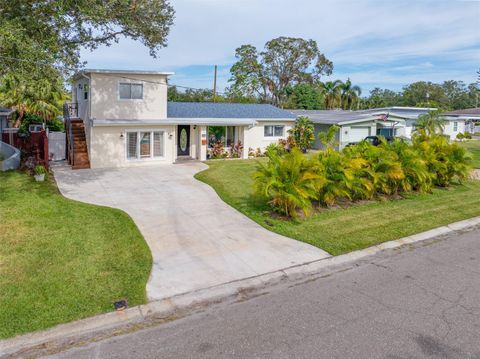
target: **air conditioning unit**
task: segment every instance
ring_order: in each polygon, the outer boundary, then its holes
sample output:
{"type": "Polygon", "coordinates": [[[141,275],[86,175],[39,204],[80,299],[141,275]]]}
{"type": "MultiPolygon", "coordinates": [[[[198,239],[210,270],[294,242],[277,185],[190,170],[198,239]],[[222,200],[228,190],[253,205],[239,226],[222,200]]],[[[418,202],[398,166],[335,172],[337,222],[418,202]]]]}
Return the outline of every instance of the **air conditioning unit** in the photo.
{"type": "Polygon", "coordinates": [[[41,132],[43,129],[43,125],[39,124],[30,124],[29,127],[29,131],[30,133],[34,133],[41,132]]]}

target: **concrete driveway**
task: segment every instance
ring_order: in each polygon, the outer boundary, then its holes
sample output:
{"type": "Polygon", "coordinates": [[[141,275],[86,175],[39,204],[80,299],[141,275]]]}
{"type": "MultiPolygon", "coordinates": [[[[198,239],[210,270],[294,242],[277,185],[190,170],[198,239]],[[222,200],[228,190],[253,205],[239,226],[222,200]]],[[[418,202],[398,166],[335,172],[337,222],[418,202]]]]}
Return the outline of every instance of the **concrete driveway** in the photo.
{"type": "Polygon", "coordinates": [[[208,167],[202,163],[192,163],[120,169],[96,170],[89,169],[73,171],[67,167],[58,167],[53,170],[59,189],[64,196],[79,201],[122,209],[131,216],[144,236],[152,252],[153,266],[147,289],[149,300],[156,300],[187,292],[262,274],[299,264],[324,258],[329,256],[326,252],[304,243],[278,235],[263,228],[222,201],[211,187],[194,179],[193,174],[208,167]]]}

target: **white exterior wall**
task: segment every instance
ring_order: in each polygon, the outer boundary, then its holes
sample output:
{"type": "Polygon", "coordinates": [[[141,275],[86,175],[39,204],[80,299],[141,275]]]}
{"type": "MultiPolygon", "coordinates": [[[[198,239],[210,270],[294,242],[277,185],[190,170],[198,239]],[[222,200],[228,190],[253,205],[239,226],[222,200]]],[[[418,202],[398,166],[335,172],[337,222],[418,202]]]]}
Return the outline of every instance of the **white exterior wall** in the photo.
{"type": "Polygon", "coordinates": [[[176,125],[166,125],[164,126],[124,126],[98,126],[92,127],[91,136],[91,141],[90,160],[91,168],[103,168],[116,167],[139,166],[165,164],[169,164],[173,163],[175,159],[176,147],[175,141],[176,135],[176,125]],[[131,131],[140,130],[165,131],[165,155],[163,158],[155,159],[127,160],[126,155],[126,131],[131,131]],[[123,138],[119,137],[123,134],[123,138]]]}
{"type": "MultiPolygon", "coordinates": [[[[84,120],[87,144],[87,148],[91,162],[92,168],[99,167],[121,167],[127,165],[138,165],[126,161],[123,148],[121,156],[118,146],[118,141],[121,131],[121,127],[91,127],[91,119],[139,119],[152,120],[166,119],[167,113],[167,96],[166,75],[153,75],[90,73],[87,78],[79,77],[72,86],[72,101],[78,103],[78,117],[84,120]],[[143,83],[143,100],[119,99],[119,83],[143,83]],[[84,98],[85,86],[88,86],[88,99],[84,98]],[[106,157],[110,152],[117,160],[106,157]],[[120,157],[123,161],[116,162],[120,157]],[[113,142],[109,142],[112,138],[113,142]]],[[[167,152],[166,161],[174,152],[167,152]]],[[[172,126],[163,126],[162,128],[172,128],[172,126]]],[[[161,162],[161,160],[155,160],[150,162],[161,162]]],[[[169,162],[173,162],[173,157],[169,162]]]]}
{"type": "MultiPolygon", "coordinates": [[[[243,141],[244,149],[248,154],[248,149],[251,148],[255,150],[259,147],[263,152],[269,144],[274,143],[278,143],[279,139],[286,139],[288,136],[288,131],[294,126],[295,122],[294,120],[290,121],[283,121],[273,122],[267,121],[259,121],[256,125],[252,127],[246,126],[243,127],[243,141]],[[285,127],[283,136],[273,137],[264,137],[264,125],[282,125],[285,127]]],[[[241,136],[241,131],[239,131],[239,135],[241,136]]]]}
{"type": "Polygon", "coordinates": [[[84,122],[90,118],[89,111],[89,104],[91,89],[89,86],[89,79],[82,77],[75,82],[72,95],[72,100],[78,104],[78,117],[84,120],[84,122]],[[84,99],[84,90],[87,85],[88,87],[88,99],[84,99]]]}
{"type": "Polygon", "coordinates": [[[446,121],[444,129],[444,134],[449,136],[451,140],[455,140],[458,133],[464,133],[465,131],[465,122],[466,121],[458,119],[460,120],[454,120],[446,121]],[[454,131],[454,122],[458,123],[457,124],[457,129],[458,130],[454,131]]]}
{"type": "Polygon", "coordinates": [[[99,73],[91,73],[91,117],[97,119],[132,119],[151,120],[166,119],[167,115],[167,90],[166,75],[109,74],[99,73]],[[143,99],[119,99],[119,83],[139,83],[143,84],[143,99]]]}

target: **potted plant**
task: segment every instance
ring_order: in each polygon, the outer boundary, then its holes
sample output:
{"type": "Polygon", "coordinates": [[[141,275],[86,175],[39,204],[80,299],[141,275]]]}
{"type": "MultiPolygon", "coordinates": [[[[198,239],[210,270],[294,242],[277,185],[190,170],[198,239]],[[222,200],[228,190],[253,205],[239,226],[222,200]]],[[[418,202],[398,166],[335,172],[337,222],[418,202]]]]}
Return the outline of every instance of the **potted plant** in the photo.
{"type": "Polygon", "coordinates": [[[45,178],[46,170],[44,166],[42,165],[36,165],[34,169],[34,177],[37,182],[43,182],[45,178]]]}

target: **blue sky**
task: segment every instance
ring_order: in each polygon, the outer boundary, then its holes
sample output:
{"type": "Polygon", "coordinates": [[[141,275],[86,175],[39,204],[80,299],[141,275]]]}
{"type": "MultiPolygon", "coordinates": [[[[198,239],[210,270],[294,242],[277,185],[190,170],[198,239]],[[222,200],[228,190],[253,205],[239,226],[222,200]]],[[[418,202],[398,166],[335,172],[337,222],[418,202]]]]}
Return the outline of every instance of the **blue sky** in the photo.
{"type": "Polygon", "coordinates": [[[243,44],[251,44],[261,50],[266,41],[279,36],[299,37],[316,40],[320,49],[335,64],[332,78],[345,80],[349,77],[356,84],[361,86],[364,94],[376,86],[398,90],[408,83],[421,80],[437,82],[452,79],[470,83],[476,81],[476,72],[480,67],[480,1],[405,1],[385,0],[381,1],[359,0],[355,1],[295,0],[170,0],[177,13],[168,41],[168,47],[161,50],[157,59],[150,57],[148,51],[141,43],[126,39],[109,47],[102,47],[92,52],[82,51],[82,58],[89,68],[103,68],[172,71],[176,73],[171,79],[171,83],[198,88],[211,88],[213,84],[213,65],[219,65],[218,83],[221,91],[228,83],[230,67],[234,61],[235,48],[243,44]]]}

